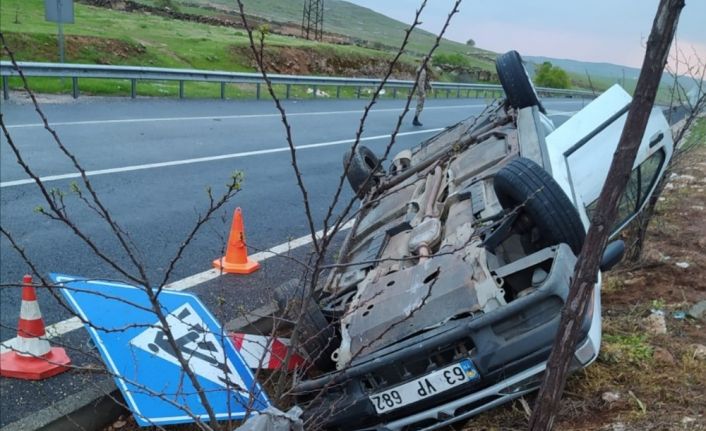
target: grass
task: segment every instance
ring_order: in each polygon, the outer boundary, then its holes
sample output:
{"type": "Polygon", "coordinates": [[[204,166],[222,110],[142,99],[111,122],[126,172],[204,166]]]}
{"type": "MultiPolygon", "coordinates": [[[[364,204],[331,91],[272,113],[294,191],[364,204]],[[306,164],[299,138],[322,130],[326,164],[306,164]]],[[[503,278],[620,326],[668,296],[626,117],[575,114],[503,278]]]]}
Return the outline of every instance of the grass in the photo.
{"type": "MultiPolygon", "coordinates": [[[[383,48],[395,48],[401,44],[407,25],[366,8],[342,0],[326,0],[325,5],[325,15],[324,30],[347,36],[361,43],[383,48]]],[[[274,0],[243,0],[245,13],[280,22],[286,22],[299,26],[302,18],[302,2],[274,0]]],[[[413,32],[409,46],[409,51],[418,56],[424,55],[433,45],[436,35],[424,30],[418,29],[413,32]]],[[[196,8],[192,6],[215,6],[231,12],[235,10],[235,1],[227,0],[177,0],[182,12],[187,5],[191,7],[190,13],[200,9],[204,11],[199,13],[213,13],[207,8],[196,8]]],[[[491,55],[494,59],[494,53],[449,40],[442,40],[439,49],[446,52],[468,54],[475,56],[491,55]]],[[[477,63],[487,68],[493,66],[488,60],[476,59],[477,63]]],[[[409,9],[409,19],[413,19],[414,9],[409,9]]],[[[154,4],[154,0],[142,0],[143,3],[154,4]]]]}
{"type": "Polygon", "coordinates": [[[639,365],[645,362],[651,361],[653,350],[648,343],[646,335],[629,333],[630,334],[604,334],[601,356],[602,360],[609,363],[620,363],[626,361],[631,364],[639,365]]]}
{"type": "Polygon", "coordinates": [[[688,134],[684,138],[683,148],[693,148],[693,147],[706,145],[706,117],[701,117],[694,122],[691,127],[688,134]]]}
{"type": "MultiPolygon", "coordinates": [[[[75,3],[75,24],[65,25],[67,62],[78,63],[149,66],[234,71],[254,71],[249,60],[242,53],[248,45],[246,34],[241,30],[192,22],[171,20],[160,16],[117,11],[75,3]]],[[[0,24],[8,45],[16,55],[17,60],[54,62],[58,60],[55,24],[45,22],[42,0],[1,0],[0,5],[0,24]]],[[[383,60],[390,58],[390,53],[358,46],[321,43],[269,33],[266,41],[269,51],[289,47],[312,51],[331,57],[383,60]]],[[[116,86],[110,80],[83,80],[79,83],[83,94],[129,94],[129,85],[123,82],[116,86]]],[[[51,78],[33,78],[30,83],[35,91],[52,93],[68,91],[70,84],[51,78]]],[[[186,94],[192,97],[219,97],[220,85],[204,83],[186,83],[186,94]]],[[[177,84],[145,82],[139,85],[140,95],[176,95],[177,84]]],[[[250,97],[255,95],[254,86],[249,87],[235,86],[227,93],[233,97],[250,97]]],[[[19,80],[11,79],[10,88],[18,88],[19,80]]],[[[295,95],[306,90],[293,90],[295,95]]],[[[347,89],[342,95],[351,94],[347,89]]]]}

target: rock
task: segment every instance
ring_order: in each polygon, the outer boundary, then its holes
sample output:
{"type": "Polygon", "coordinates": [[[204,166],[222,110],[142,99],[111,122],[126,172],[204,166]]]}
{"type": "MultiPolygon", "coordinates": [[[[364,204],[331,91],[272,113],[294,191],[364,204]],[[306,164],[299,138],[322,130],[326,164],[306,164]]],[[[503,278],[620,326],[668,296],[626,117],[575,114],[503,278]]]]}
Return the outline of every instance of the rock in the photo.
{"type": "Polygon", "coordinates": [[[706,361],[706,346],[699,344],[692,344],[691,346],[694,350],[693,354],[693,358],[698,360],[702,360],[706,361]]]}
{"type": "Polygon", "coordinates": [[[666,349],[659,347],[655,347],[653,353],[653,358],[655,361],[671,365],[675,364],[675,359],[673,355],[666,349]]]}
{"type": "Polygon", "coordinates": [[[119,429],[124,427],[126,424],[126,422],[121,420],[119,420],[114,423],[113,423],[112,427],[115,429],[119,429]]]}
{"type": "Polygon", "coordinates": [[[687,183],[692,182],[696,180],[696,177],[692,175],[685,174],[681,175],[675,174],[677,173],[672,173],[669,178],[671,180],[687,182],[687,183]]]}
{"type": "Polygon", "coordinates": [[[688,311],[688,315],[696,319],[703,320],[706,316],[706,300],[702,300],[692,306],[688,311]]]}
{"type": "Polygon", "coordinates": [[[700,249],[706,249],[706,238],[702,238],[697,241],[697,245],[698,245],[700,249]]]}
{"type": "Polygon", "coordinates": [[[601,397],[602,400],[607,403],[612,403],[617,401],[621,399],[621,395],[619,393],[615,392],[607,391],[602,394],[601,397]]]}
{"type": "Polygon", "coordinates": [[[676,266],[683,269],[689,268],[690,264],[687,262],[678,262],[674,264],[676,265],[676,266]]]}
{"type": "Polygon", "coordinates": [[[648,248],[644,254],[645,259],[649,261],[656,262],[661,262],[669,259],[669,257],[667,257],[657,250],[652,248],[648,248]]]}
{"type": "Polygon", "coordinates": [[[645,278],[643,277],[637,277],[633,278],[627,279],[623,281],[623,284],[627,286],[637,285],[640,286],[645,284],[645,278]]]}
{"type": "Polygon", "coordinates": [[[681,423],[684,425],[688,425],[695,422],[696,420],[697,419],[690,417],[686,416],[682,418],[681,423]]]}
{"type": "Polygon", "coordinates": [[[659,335],[666,334],[667,332],[666,322],[664,314],[662,311],[654,311],[647,317],[643,319],[643,321],[646,331],[654,335],[659,335]]]}
{"type": "Polygon", "coordinates": [[[612,424],[610,429],[612,430],[610,431],[625,431],[626,429],[626,428],[625,424],[621,422],[617,422],[612,424]]]}

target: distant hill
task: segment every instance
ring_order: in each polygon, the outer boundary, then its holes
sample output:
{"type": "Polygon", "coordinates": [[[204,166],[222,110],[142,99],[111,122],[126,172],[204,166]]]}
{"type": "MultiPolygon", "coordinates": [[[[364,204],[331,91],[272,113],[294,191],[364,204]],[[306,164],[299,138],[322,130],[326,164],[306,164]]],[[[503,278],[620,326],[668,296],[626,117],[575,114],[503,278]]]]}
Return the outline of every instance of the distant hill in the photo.
{"type": "Polygon", "coordinates": [[[615,80],[622,80],[624,75],[626,80],[631,79],[637,79],[641,69],[609,63],[599,62],[590,62],[567,59],[561,59],[539,56],[522,56],[527,61],[539,65],[546,61],[550,62],[554,65],[558,66],[570,73],[574,73],[578,75],[584,75],[587,73],[592,76],[604,78],[612,78],[615,80]]]}
{"type": "MultiPolygon", "coordinates": [[[[398,47],[403,40],[404,32],[409,25],[367,8],[342,0],[326,0],[324,4],[324,31],[340,34],[362,41],[367,41],[382,47],[398,47]]],[[[301,25],[302,16],[303,0],[244,0],[244,9],[247,14],[257,16],[278,22],[286,22],[301,25]]],[[[478,60],[487,67],[490,60],[495,58],[495,54],[485,50],[469,47],[461,43],[443,39],[438,50],[470,54],[474,57],[482,57],[478,60]]],[[[430,49],[436,37],[433,33],[420,29],[413,31],[408,50],[415,54],[422,55],[430,49]]],[[[229,11],[235,11],[236,4],[235,0],[176,0],[176,3],[190,6],[215,7],[229,11]]],[[[139,0],[145,3],[154,3],[154,0],[139,0]]],[[[410,19],[415,11],[410,7],[410,19]]]]}
{"type": "MultiPolygon", "coordinates": [[[[590,62],[567,59],[562,59],[539,56],[523,56],[524,60],[532,64],[539,65],[546,61],[550,62],[554,65],[558,66],[570,73],[573,77],[575,83],[584,88],[588,88],[588,79],[586,75],[588,73],[591,77],[592,82],[597,89],[603,89],[615,83],[619,83],[625,87],[628,91],[633,91],[640,73],[640,69],[632,67],[602,62],[590,62]]],[[[673,84],[673,76],[666,72],[662,75],[660,95],[663,99],[668,97],[668,90],[673,84]]],[[[681,76],[679,78],[680,85],[687,91],[691,89],[696,85],[693,79],[689,77],[681,76]]],[[[534,74],[534,67],[528,67],[530,74],[534,74]]]]}

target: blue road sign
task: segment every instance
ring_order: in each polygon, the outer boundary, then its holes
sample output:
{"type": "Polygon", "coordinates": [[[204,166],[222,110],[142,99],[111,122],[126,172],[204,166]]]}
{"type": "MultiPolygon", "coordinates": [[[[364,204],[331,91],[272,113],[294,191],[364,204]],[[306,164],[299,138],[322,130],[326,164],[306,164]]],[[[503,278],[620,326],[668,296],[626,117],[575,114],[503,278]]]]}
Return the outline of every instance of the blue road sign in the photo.
{"type": "Polygon", "coordinates": [[[261,411],[270,405],[268,398],[254,379],[251,371],[235,349],[226,333],[204,305],[194,295],[163,290],[158,298],[175,343],[170,343],[151,305],[145,289],[121,283],[89,279],[61,274],[51,274],[52,281],[63,286],[62,293],[76,313],[91,324],[86,326],[108,369],[113,373],[115,380],[140,426],[193,422],[193,418],[186,412],[208,421],[207,413],[192,382],[184,371],[172,346],[176,346],[198,381],[218,419],[242,419],[248,410],[261,411]]]}

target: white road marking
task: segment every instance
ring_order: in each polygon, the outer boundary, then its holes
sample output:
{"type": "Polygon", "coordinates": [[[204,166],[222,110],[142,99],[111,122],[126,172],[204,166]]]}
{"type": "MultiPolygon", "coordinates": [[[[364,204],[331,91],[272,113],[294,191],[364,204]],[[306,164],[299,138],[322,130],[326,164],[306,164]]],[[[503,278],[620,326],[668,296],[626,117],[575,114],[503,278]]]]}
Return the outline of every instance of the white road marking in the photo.
{"type": "MultiPolygon", "coordinates": [[[[235,119],[270,118],[280,118],[280,113],[273,113],[269,114],[248,114],[205,116],[169,117],[140,118],[124,119],[92,120],[79,121],[51,122],[49,126],[74,126],[87,125],[110,124],[140,123],[159,122],[224,120],[235,119]]],[[[363,110],[342,110],[338,111],[323,111],[287,113],[287,117],[314,116],[335,115],[362,114],[363,110]]],[[[434,106],[425,107],[425,110],[437,110],[484,107],[486,104],[466,104],[462,105],[456,105],[434,106]]],[[[44,123],[27,123],[23,124],[7,125],[8,129],[17,128],[27,128],[44,127],[44,123]]],[[[401,112],[402,108],[382,108],[378,109],[373,109],[370,113],[387,112],[401,112]]]]}
{"type": "MultiPolygon", "coordinates": [[[[93,176],[127,172],[150,169],[215,161],[284,152],[288,152],[290,150],[288,146],[283,147],[234,153],[196,158],[144,164],[97,170],[86,171],[86,176],[93,176]]],[[[353,143],[355,139],[340,140],[297,146],[297,150],[311,149],[344,144],[353,143]]],[[[64,174],[47,176],[39,178],[43,183],[68,179],[79,178],[82,176],[77,172],[64,174]]],[[[36,183],[33,179],[16,180],[0,182],[0,188],[11,187],[36,183]]],[[[400,132],[396,136],[407,136],[441,131],[443,128],[428,129],[406,132],[400,132]]],[[[392,134],[387,134],[360,138],[360,142],[364,142],[383,139],[390,138],[392,134]]]]}
{"type": "MultiPolygon", "coordinates": [[[[311,235],[305,235],[300,237],[275,246],[266,250],[252,254],[249,257],[254,260],[261,262],[270,258],[309,244],[312,242],[311,235]]],[[[175,291],[182,291],[193,287],[200,284],[220,277],[222,274],[220,270],[210,269],[179,280],[175,281],[164,286],[164,289],[175,291]]],[[[46,334],[44,338],[47,339],[58,337],[83,327],[83,324],[78,317],[74,317],[46,326],[45,329],[46,334]]],[[[6,353],[19,346],[20,340],[18,336],[0,343],[0,354],[6,353]]],[[[352,227],[354,221],[350,221],[341,227],[341,231],[346,231],[352,227]]],[[[323,229],[315,233],[317,238],[323,237],[323,229]]]]}

